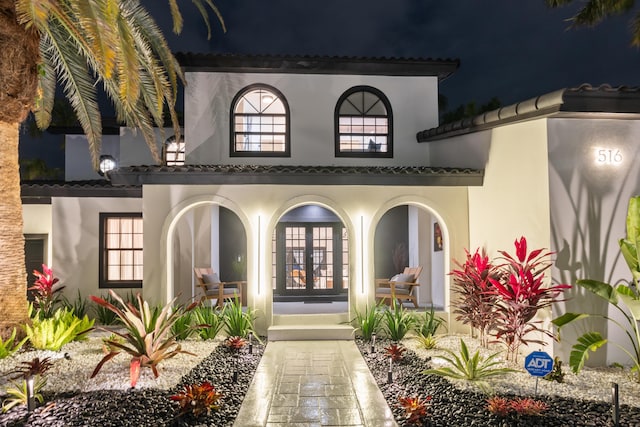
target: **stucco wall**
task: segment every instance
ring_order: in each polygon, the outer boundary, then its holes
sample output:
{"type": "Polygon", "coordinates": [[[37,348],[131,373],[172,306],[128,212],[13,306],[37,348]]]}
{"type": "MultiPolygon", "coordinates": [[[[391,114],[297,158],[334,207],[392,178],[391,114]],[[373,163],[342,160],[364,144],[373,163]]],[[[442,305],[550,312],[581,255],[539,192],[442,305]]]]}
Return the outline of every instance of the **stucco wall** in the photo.
{"type": "MultiPolygon", "coordinates": [[[[145,186],[143,211],[145,232],[144,264],[163,268],[145,268],[144,291],[147,298],[157,301],[163,301],[173,296],[174,265],[168,258],[173,256],[173,250],[167,250],[168,245],[173,248],[174,228],[179,222],[179,217],[196,207],[213,203],[224,206],[237,214],[247,231],[248,303],[261,312],[260,326],[268,327],[271,317],[271,235],[278,220],[288,209],[305,204],[318,204],[333,210],[343,221],[349,232],[351,253],[350,264],[350,305],[359,307],[373,300],[374,278],[373,261],[373,244],[376,223],[390,207],[407,204],[433,209],[434,215],[441,223],[445,237],[445,261],[447,270],[449,254],[460,257],[468,245],[467,222],[467,192],[465,188],[369,187],[347,186],[332,187],[284,186],[259,185],[251,186],[145,186]]],[[[445,305],[449,302],[448,293],[445,297],[445,305]]],[[[448,276],[444,280],[448,290],[448,276]]]]}
{"type": "MultiPolygon", "coordinates": [[[[52,228],[51,239],[53,250],[52,266],[56,275],[65,286],[64,293],[71,299],[76,298],[78,288],[83,296],[106,294],[107,289],[99,289],[99,214],[113,212],[142,212],[142,199],[130,198],[88,198],[66,197],[66,198],[52,198],[52,228]]],[[[145,270],[155,268],[152,263],[145,270]]]]}
{"type": "MultiPolygon", "coordinates": [[[[614,284],[623,279],[627,280],[631,277],[625,262],[619,257],[619,247],[617,241],[625,236],[625,221],[629,197],[640,194],[640,171],[637,165],[640,148],[638,141],[640,134],[640,122],[632,120],[592,119],[565,119],[555,118],[549,120],[548,131],[550,170],[550,189],[552,229],[552,249],[558,252],[561,261],[553,272],[555,281],[573,284],[577,278],[599,280],[614,284]],[[597,162],[600,153],[604,162],[597,162]],[[617,150],[620,156],[617,162],[617,150]]],[[[582,321],[566,327],[562,334],[562,341],[555,348],[566,360],[577,335],[595,329],[608,336],[611,341],[625,345],[627,340],[615,325],[611,324],[607,329],[601,321],[582,321]]],[[[568,293],[570,300],[558,310],[607,314],[608,305],[600,299],[576,289],[568,293]]],[[[589,357],[589,364],[602,365],[614,362],[625,363],[628,359],[615,346],[610,345],[589,357]]],[[[609,311],[609,315],[619,315],[614,311],[609,311]]]]}
{"type": "MultiPolygon", "coordinates": [[[[501,127],[489,131],[491,139],[488,161],[485,168],[484,186],[469,188],[469,219],[470,251],[485,247],[490,257],[499,256],[498,251],[502,249],[514,254],[514,241],[522,236],[526,237],[529,249],[540,248],[550,248],[549,191],[546,136],[547,129],[545,118],[501,127]]],[[[550,320],[550,313],[541,313],[540,318],[546,322],[550,320]]]]}
{"type": "Polygon", "coordinates": [[[428,148],[426,144],[417,144],[415,140],[416,132],[438,124],[437,98],[437,77],[412,77],[325,75],[197,73],[191,72],[186,74],[187,84],[185,91],[185,135],[187,143],[187,164],[271,164],[306,165],[428,165],[428,148]],[[279,90],[287,100],[291,116],[291,158],[229,157],[230,140],[229,117],[232,100],[240,90],[253,83],[269,84],[279,90]],[[349,158],[335,158],[334,153],[334,109],[339,98],[347,89],[359,85],[368,85],[383,91],[392,106],[394,125],[394,155],[393,159],[349,158]]]}

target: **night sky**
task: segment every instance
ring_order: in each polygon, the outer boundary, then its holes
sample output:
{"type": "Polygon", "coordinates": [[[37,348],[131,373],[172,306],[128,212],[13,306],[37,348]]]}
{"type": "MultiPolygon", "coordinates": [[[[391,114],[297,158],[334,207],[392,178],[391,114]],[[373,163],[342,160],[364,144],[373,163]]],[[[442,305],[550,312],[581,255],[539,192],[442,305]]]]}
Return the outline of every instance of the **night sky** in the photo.
{"type": "MultiPolygon", "coordinates": [[[[441,84],[441,91],[448,99],[448,110],[472,100],[481,105],[495,96],[505,105],[521,101],[565,87],[574,87],[583,83],[637,86],[640,82],[640,51],[630,46],[629,14],[612,18],[593,28],[569,29],[567,20],[581,2],[577,1],[576,6],[554,9],[547,8],[542,0],[394,0],[213,0],[221,10],[227,26],[227,32],[223,33],[217,21],[212,16],[212,38],[208,41],[205,24],[190,0],[179,1],[185,20],[185,28],[180,36],[171,33],[171,22],[167,0],[143,0],[165,33],[173,51],[226,53],[435,58],[457,58],[462,62],[459,70],[441,84]]],[[[30,157],[53,157],[61,151],[40,140],[34,143],[25,137],[20,150],[30,157]]]]}

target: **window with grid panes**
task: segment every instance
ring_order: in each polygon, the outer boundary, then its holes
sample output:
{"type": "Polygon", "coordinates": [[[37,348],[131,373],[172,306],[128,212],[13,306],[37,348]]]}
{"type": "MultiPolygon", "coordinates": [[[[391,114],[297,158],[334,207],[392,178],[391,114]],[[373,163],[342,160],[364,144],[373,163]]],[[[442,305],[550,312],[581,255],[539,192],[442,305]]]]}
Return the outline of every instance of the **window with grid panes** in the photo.
{"type": "Polygon", "coordinates": [[[231,122],[231,147],[230,152],[231,156],[251,156],[284,157],[290,156],[289,129],[289,110],[288,105],[282,94],[274,88],[263,85],[253,85],[244,89],[237,94],[232,104],[231,122]]]}
{"type": "Polygon", "coordinates": [[[384,94],[377,89],[367,86],[358,86],[350,89],[343,94],[338,101],[335,111],[335,131],[336,135],[335,152],[335,157],[377,157],[388,158],[393,157],[392,133],[392,112],[390,103],[384,94]]]}
{"type": "Polygon", "coordinates": [[[129,288],[142,287],[143,273],[143,224],[142,213],[101,213],[100,218],[100,288],[129,288]]]}
{"type": "Polygon", "coordinates": [[[166,166],[180,166],[184,165],[185,161],[185,143],[182,137],[178,140],[176,140],[175,135],[168,138],[165,142],[163,149],[163,161],[166,166]]]}

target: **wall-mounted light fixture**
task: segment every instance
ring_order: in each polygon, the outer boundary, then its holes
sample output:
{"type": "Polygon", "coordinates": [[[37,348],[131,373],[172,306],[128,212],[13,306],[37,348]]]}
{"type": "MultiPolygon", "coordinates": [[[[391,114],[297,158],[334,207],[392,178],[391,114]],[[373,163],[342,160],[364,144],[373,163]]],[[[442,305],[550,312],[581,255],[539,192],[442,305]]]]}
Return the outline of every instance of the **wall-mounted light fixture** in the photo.
{"type": "Polygon", "coordinates": [[[117,167],[117,163],[114,157],[110,155],[101,155],[100,157],[98,174],[99,173],[102,177],[103,176],[108,172],[116,168],[117,167]]]}

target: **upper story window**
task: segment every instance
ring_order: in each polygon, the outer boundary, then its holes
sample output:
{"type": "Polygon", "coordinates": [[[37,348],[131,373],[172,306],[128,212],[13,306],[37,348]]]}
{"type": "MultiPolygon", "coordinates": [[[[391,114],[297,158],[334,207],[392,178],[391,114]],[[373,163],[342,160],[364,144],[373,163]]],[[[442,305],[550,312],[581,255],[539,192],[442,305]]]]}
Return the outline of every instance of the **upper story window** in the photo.
{"type": "Polygon", "coordinates": [[[185,161],[185,144],[183,136],[177,141],[175,135],[168,138],[165,142],[163,146],[163,161],[166,166],[180,166],[184,165],[185,161]]]}
{"type": "Polygon", "coordinates": [[[141,213],[100,213],[100,251],[99,255],[100,269],[100,275],[99,288],[129,288],[142,287],[143,273],[143,219],[141,213]]]}
{"type": "Polygon", "coordinates": [[[335,131],[336,135],[335,150],[336,157],[379,157],[388,158],[393,157],[392,135],[393,131],[393,122],[391,106],[385,95],[377,89],[367,86],[357,86],[346,91],[338,100],[335,111],[335,131]]]}
{"type": "Polygon", "coordinates": [[[252,85],[239,92],[234,99],[232,105],[231,124],[232,134],[230,155],[235,156],[266,156],[281,157],[290,156],[289,131],[289,110],[288,105],[282,94],[274,88],[264,85],[252,85]]]}

